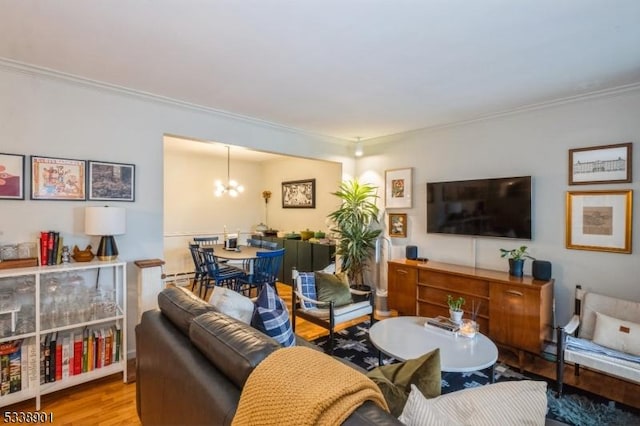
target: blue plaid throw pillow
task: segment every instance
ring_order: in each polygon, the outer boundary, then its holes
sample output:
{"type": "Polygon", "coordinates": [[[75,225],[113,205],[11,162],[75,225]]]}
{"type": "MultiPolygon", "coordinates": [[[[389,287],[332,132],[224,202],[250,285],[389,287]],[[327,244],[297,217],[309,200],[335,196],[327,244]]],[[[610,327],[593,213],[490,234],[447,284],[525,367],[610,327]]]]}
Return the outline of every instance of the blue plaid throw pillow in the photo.
{"type": "Polygon", "coordinates": [[[263,332],[277,341],[285,347],[295,346],[295,336],[291,327],[288,310],[282,299],[278,296],[270,285],[265,284],[262,289],[255,303],[256,307],[253,317],[252,326],[263,332]]]}
{"type": "MultiPolygon", "coordinates": [[[[301,287],[299,291],[302,295],[311,299],[317,300],[317,297],[315,281],[315,274],[312,272],[300,272],[299,274],[301,287]]],[[[303,308],[308,309],[313,309],[318,306],[309,302],[301,301],[303,308]]]]}

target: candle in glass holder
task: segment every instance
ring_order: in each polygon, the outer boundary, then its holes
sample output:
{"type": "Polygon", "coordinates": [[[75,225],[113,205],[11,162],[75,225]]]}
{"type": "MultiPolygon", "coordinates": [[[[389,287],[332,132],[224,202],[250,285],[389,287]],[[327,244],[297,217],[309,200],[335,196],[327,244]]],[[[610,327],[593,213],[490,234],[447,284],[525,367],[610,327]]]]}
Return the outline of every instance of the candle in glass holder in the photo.
{"type": "Polygon", "coordinates": [[[474,321],[468,319],[464,319],[460,327],[459,333],[464,336],[467,337],[474,337],[477,331],[477,323],[474,321]]]}

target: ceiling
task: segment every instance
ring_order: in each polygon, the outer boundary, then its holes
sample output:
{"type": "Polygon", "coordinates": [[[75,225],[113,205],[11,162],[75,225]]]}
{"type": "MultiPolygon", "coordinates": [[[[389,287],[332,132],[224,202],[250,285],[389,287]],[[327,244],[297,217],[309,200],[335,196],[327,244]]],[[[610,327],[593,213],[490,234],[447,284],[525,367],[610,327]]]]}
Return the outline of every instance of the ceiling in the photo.
{"type": "Polygon", "coordinates": [[[337,0],[91,0],[5,0],[0,3],[0,57],[311,132],[349,140],[364,139],[462,121],[615,88],[640,84],[640,1],[636,0],[337,0]]]}

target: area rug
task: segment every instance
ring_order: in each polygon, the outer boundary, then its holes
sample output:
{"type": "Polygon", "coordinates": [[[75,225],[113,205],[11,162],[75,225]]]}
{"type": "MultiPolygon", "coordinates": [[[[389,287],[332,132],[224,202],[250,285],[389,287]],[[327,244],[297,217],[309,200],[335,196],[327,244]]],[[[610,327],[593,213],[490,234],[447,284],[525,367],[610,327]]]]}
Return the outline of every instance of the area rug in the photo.
{"type": "MultiPolygon", "coordinates": [[[[594,394],[569,386],[565,385],[565,393],[562,398],[558,399],[553,391],[555,384],[547,379],[528,372],[522,374],[505,364],[499,363],[495,366],[495,382],[526,379],[547,381],[548,412],[547,417],[575,426],[628,425],[640,425],[640,410],[611,401],[594,394]]],[[[372,345],[368,337],[369,322],[359,324],[335,333],[333,355],[348,360],[368,371],[378,366],[378,352],[372,345]]],[[[467,373],[442,373],[442,394],[448,393],[467,388],[483,386],[490,383],[491,368],[467,373]]],[[[329,348],[328,335],[314,340],[315,344],[327,351],[329,348]]],[[[383,364],[397,362],[394,358],[383,356],[383,364]]]]}

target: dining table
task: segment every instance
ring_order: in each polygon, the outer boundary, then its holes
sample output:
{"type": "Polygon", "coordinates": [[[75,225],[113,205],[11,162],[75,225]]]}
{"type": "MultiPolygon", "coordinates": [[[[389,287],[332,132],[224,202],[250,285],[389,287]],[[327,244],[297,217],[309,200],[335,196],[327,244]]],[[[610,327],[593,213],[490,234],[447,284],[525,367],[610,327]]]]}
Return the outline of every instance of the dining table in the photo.
{"type": "Polygon", "coordinates": [[[214,245],[214,254],[217,258],[232,261],[241,261],[247,265],[248,269],[247,273],[252,276],[253,270],[254,260],[258,257],[257,254],[260,251],[267,251],[264,249],[259,247],[245,246],[239,246],[234,249],[227,249],[222,245],[214,245]]]}

